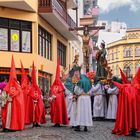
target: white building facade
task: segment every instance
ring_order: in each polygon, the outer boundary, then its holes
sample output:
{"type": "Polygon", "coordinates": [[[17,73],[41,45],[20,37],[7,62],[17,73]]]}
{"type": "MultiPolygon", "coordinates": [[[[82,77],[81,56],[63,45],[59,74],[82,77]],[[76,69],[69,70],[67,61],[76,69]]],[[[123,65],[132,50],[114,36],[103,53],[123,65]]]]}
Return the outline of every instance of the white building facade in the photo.
{"type": "Polygon", "coordinates": [[[112,21],[110,24],[108,21],[98,21],[97,25],[101,26],[105,26],[105,30],[101,30],[99,31],[98,44],[97,42],[98,46],[103,40],[106,44],[106,45],[115,41],[122,39],[122,38],[125,34],[127,30],[127,26],[125,22],[112,21]]]}

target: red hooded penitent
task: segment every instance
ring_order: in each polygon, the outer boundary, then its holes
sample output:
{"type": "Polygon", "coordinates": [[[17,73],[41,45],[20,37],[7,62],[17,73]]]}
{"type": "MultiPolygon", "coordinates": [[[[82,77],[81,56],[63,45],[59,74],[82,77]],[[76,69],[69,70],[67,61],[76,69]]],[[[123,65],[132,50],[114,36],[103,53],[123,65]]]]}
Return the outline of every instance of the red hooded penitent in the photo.
{"type": "Polygon", "coordinates": [[[112,132],[113,133],[119,135],[129,135],[132,129],[134,129],[138,131],[140,131],[140,109],[139,105],[140,101],[140,83],[139,81],[140,69],[139,69],[131,83],[121,84],[114,82],[115,85],[119,88],[120,92],[119,91],[118,107],[116,121],[115,126],[112,132]]]}
{"type": "Polygon", "coordinates": [[[5,105],[2,109],[2,125],[4,129],[17,130],[23,130],[24,128],[24,104],[23,93],[21,87],[18,82],[17,80],[15,66],[14,59],[12,55],[11,69],[10,72],[10,77],[9,81],[4,89],[4,90],[7,94],[7,100],[5,105]]]}
{"type": "Polygon", "coordinates": [[[62,124],[67,125],[69,121],[68,122],[68,117],[66,105],[64,93],[64,87],[61,80],[60,79],[60,59],[58,59],[58,61],[56,71],[56,75],[55,80],[52,86],[51,87],[51,91],[50,96],[53,97],[51,96],[56,96],[56,97],[51,103],[50,113],[51,117],[51,122],[55,124],[62,124]]]}
{"type": "Polygon", "coordinates": [[[33,108],[30,109],[32,113],[31,116],[33,124],[34,123],[46,123],[45,112],[45,108],[42,96],[42,93],[40,89],[37,84],[36,79],[36,75],[34,63],[33,62],[32,69],[32,84],[29,94],[33,101],[33,108]]]}
{"type": "Polygon", "coordinates": [[[120,72],[123,85],[124,84],[129,84],[130,82],[121,69],[120,68],[120,72]]]}
{"type": "Polygon", "coordinates": [[[29,96],[29,92],[31,88],[30,82],[24,69],[22,62],[21,63],[21,69],[22,73],[21,78],[21,85],[23,92],[24,98],[25,112],[25,124],[29,124],[32,123],[32,115],[33,113],[31,108],[33,108],[33,101],[31,97],[29,96]]]}

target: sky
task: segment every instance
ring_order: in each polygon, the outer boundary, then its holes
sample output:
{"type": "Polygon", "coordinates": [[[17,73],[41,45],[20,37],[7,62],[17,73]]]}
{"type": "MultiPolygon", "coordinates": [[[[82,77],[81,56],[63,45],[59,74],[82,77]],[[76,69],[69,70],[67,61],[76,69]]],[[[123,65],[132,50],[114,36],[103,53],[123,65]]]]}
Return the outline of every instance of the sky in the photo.
{"type": "Polygon", "coordinates": [[[139,27],[140,29],[140,0],[98,0],[98,4],[100,8],[100,14],[99,19],[101,20],[116,21],[125,22],[127,24],[128,28],[132,28],[139,27]]]}

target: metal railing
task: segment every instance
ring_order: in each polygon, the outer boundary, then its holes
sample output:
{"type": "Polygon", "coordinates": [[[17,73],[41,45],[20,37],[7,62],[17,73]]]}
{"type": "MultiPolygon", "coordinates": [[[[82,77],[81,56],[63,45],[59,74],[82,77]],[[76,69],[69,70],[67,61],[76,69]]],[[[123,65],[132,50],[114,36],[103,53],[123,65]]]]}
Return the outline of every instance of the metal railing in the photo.
{"type": "Polygon", "coordinates": [[[59,1],[60,0],[38,0],[39,2],[39,8],[51,8],[56,11],[63,20],[68,24],[70,28],[72,28],[76,27],[76,24],[70,16],[67,11],[59,1]]]}

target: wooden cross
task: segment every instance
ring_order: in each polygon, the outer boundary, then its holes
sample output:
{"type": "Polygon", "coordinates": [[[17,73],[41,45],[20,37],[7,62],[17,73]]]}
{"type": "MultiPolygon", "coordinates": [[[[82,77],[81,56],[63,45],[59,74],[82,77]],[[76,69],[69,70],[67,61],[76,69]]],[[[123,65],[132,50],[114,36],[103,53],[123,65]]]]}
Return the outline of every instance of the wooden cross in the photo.
{"type": "Polygon", "coordinates": [[[87,47],[89,43],[90,38],[96,34],[100,29],[105,29],[105,26],[94,26],[93,23],[93,17],[91,16],[89,17],[85,17],[80,19],[80,23],[81,27],[79,27],[69,28],[69,31],[81,31],[79,30],[83,31],[83,35],[77,34],[82,37],[83,43],[83,52],[84,64],[86,68],[86,72],[90,71],[89,70],[89,49],[91,48],[87,47]],[[92,35],[91,36],[89,32],[93,30],[97,30],[97,32],[92,35]]]}
{"type": "Polygon", "coordinates": [[[105,26],[90,26],[86,25],[82,27],[69,28],[69,31],[74,31],[74,30],[79,31],[82,30],[80,31],[84,30],[82,31],[87,30],[88,31],[92,30],[105,29],[105,26]]]}

